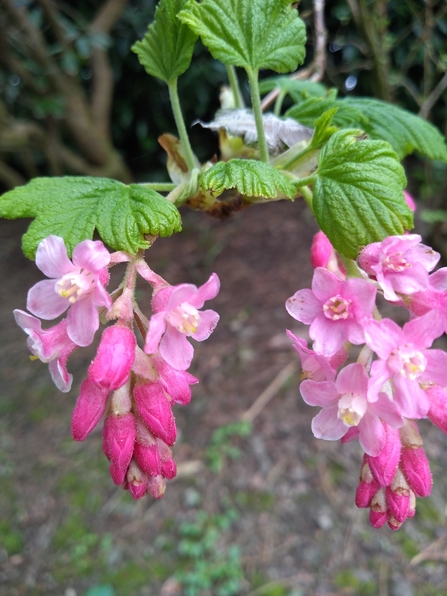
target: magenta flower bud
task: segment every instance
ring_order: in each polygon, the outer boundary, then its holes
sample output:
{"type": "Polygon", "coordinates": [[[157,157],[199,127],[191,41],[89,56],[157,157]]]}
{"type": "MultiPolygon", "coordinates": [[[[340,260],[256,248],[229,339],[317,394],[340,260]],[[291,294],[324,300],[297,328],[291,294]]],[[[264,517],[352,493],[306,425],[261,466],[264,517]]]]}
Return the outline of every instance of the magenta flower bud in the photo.
{"type": "Polygon", "coordinates": [[[410,491],[410,497],[409,508],[407,514],[407,518],[412,518],[415,516],[416,510],[416,497],[415,493],[411,490],[410,491]]]}
{"type": "Polygon", "coordinates": [[[401,523],[408,517],[408,512],[410,504],[410,488],[401,470],[398,469],[391,485],[386,487],[386,499],[390,515],[398,522],[401,523]]]}
{"type": "Polygon", "coordinates": [[[128,469],[126,468],[118,468],[113,465],[111,462],[110,467],[110,474],[113,481],[115,485],[122,485],[126,478],[128,469]]]}
{"type": "Polygon", "coordinates": [[[394,477],[399,464],[401,445],[399,431],[392,428],[384,422],[384,426],[386,433],[386,441],[382,453],[376,457],[368,456],[368,463],[375,480],[383,487],[390,485],[394,477]]]}
{"type": "Polygon", "coordinates": [[[399,522],[392,517],[390,517],[388,521],[388,526],[389,526],[391,530],[396,531],[401,527],[402,523],[403,522],[399,522]]]}
{"type": "Polygon", "coordinates": [[[113,303],[106,316],[107,320],[120,319],[118,320],[131,321],[133,318],[133,289],[125,288],[121,296],[118,297],[113,303]]]}
{"type": "Polygon", "coordinates": [[[322,267],[326,268],[330,259],[333,254],[334,250],[332,245],[326,235],[321,231],[319,231],[314,235],[310,251],[311,262],[314,269],[317,267],[322,267]]]}
{"type": "Polygon", "coordinates": [[[173,445],[176,439],[177,431],[173,414],[172,415],[171,405],[163,391],[162,386],[158,383],[137,385],[134,390],[134,397],[137,405],[138,411],[150,431],[169,445],[173,445]]]}
{"type": "Polygon", "coordinates": [[[432,477],[428,460],[425,454],[423,447],[420,447],[415,449],[409,448],[402,449],[400,466],[410,487],[417,496],[425,497],[430,495],[432,486],[432,477]]]}
{"type": "Polygon", "coordinates": [[[141,470],[150,477],[154,477],[160,474],[161,471],[159,453],[156,444],[149,446],[140,445],[139,442],[135,443],[134,456],[137,463],[141,470]]]}
{"type": "Polygon", "coordinates": [[[161,463],[161,474],[164,478],[168,479],[172,479],[176,476],[177,472],[176,464],[173,458],[169,460],[161,463]]]}
{"type": "Polygon", "coordinates": [[[430,408],[428,413],[428,417],[432,423],[439,427],[443,432],[447,434],[447,390],[441,387],[436,385],[426,389],[426,393],[429,397],[430,401],[430,408]]]}
{"type": "Polygon", "coordinates": [[[135,460],[132,460],[128,470],[126,479],[128,488],[134,499],[139,499],[143,497],[147,492],[147,486],[148,476],[140,469],[135,460]]]}
{"type": "Polygon", "coordinates": [[[128,380],[135,355],[136,340],[133,332],[129,329],[125,327],[114,326],[106,329],[103,334],[101,340],[96,356],[89,368],[88,373],[88,377],[97,385],[111,391],[115,390],[122,386],[128,380]]]}
{"type": "Polygon", "coordinates": [[[385,490],[384,488],[380,488],[374,496],[371,503],[370,516],[370,522],[373,527],[377,529],[383,526],[388,520],[388,510],[387,506],[385,490]]]}
{"type": "Polygon", "coordinates": [[[164,495],[166,489],[166,485],[164,479],[160,476],[155,476],[157,477],[152,477],[148,479],[147,484],[147,490],[154,498],[159,499],[164,495]]]}
{"type": "Polygon", "coordinates": [[[380,487],[374,478],[369,467],[366,454],[363,458],[363,464],[361,468],[360,482],[356,489],[355,502],[357,507],[362,508],[370,507],[372,499],[380,487]]]}
{"type": "Polygon", "coordinates": [[[103,430],[103,450],[105,454],[115,467],[121,469],[127,469],[130,463],[134,449],[136,432],[135,427],[135,420],[132,413],[127,414],[119,417],[113,415],[107,416],[104,423],[103,430]]]}
{"type": "Polygon", "coordinates": [[[97,386],[90,380],[86,378],[81,385],[80,392],[73,411],[71,425],[73,439],[77,441],[81,441],[85,439],[96,426],[104,413],[109,393],[106,389],[97,386]]]}

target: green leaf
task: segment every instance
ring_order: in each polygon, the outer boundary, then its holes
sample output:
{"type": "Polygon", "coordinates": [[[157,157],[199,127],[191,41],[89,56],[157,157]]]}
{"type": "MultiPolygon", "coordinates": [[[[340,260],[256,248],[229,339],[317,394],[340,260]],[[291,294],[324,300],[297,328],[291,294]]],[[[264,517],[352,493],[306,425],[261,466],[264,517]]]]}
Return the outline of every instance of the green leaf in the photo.
{"type": "Polygon", "coordinates": [[[120,182],[104,178],[82,177],[63,177],[61,178],[37,178],[25,185],[5,193],[0,199],[0,217],[11,219],[30,217],[35,218],[22,240],[22,250],[28,258],[33,259],[39,242],[44,238],[52,234],[58,235],[64,238],[69,254],[78,243],[86,239],[92,239],[96,229],[104,242],[114,249],[136,254],[138,250],[147,248],[149,244],[143,236],[147,234],[165,237],[182,229],[179,211],[165,198],[154,191],[135,184],[127,186],[120,182]]]}
{"type": "Polygon", "coordinates": [[[242,194],[248,197],[253,197],[276,198],[279,193],[283,194],[292,199],[296,193],[295,187],[287,177],[270,165],[255,160],[233,159],[226,162],[218,162],[204,173],[202,177],[202,186],[204,190],[211,191],[215,196],[219,196],[224,190],[235,188],[242,194]]]}
{"type": "Polygon", "coordinates": [[[319,164],[313,189],[313,208],[316,219],[320,227],[337,250],[349,258],[355,258],[362,247],[370,243],[378,241],[390,235],[402,234],[413,227],[412,213],[405,201],[403,193],[406,183],[404,171],[398,160],[397,156],[388,143],[376,140],[362,140],[356,142],[355,135],[362,131],[342,130],[335,133],[321,151],[319,158],[319,164]]]}
{"type": "Polygon", "coordinates": [[[414,114],[396,106],[376,99],[362,98],[349,98],[342,100],[348,107],[362,112],[367,119],[367,123],[361,125],[370,138],[386,140],[390,143],[401,159],[416,150],[432,159],[437,159],[447,162],[447,148],[443,137],[435,126],[414,114]]]}
{"type": "Polygon", "coordinates": [[[214,57],[224,63],[255,71],[261,68],[268,68],[281,73],[293,71],[303,62],[305,54],[304,46],[306,39],[304,23],[299,19],[297,10],[292,8],[290,0],[203,0],[199,3],[194,0],[188,0],[184,9],[178,16],[181,21],[189,25],[194,32],[199,35],[214,57]]]}
{"type": "Polygon", "coordinates": [[[287,92],[292,98],[294,102],[298,103],[310,97],[323,97],[326,95],[327,89],[323,84],[306,80],[296,80],[292,79],[288,76],[278,76],[276,77],[269,77],[262,80],[259,84],[260,93],[263,95],[278,87],[282,92],[287,92]]]}
{"type": "Polygon", "coordinates": [[[338,110],[338,108],[333,108],[323,113],[315,122],[315,129],[308,148],[319,148],[325,144],[329,139],[338,129],[334,126],[332,126],[332,121],[334,117],[338,110]]]}
{"type": "Polygon", "coordinates": [[[334,97],[328,97],[320,98],[312,97],[290,108],[286,113],[286,117],[290,117],[295,119],[302,124],[307,126],[314,127],[317,119],[324,113],[332,109],[337,108],[337,112],[333,118],[333,124],[341,128],[345,127],[354,127],[363,128],[367,124],[367,119],[361,110],[352,106],[347,106],[343,100],[339,100],[334,97]]]}
{"type": "Polygon", "coordinates": [[[131,48],[138,56],[139,61],[144,67],[147,73],[168,83],[182,74],[188,69],[191,62],[193,51],[197,36],[192,30],[178,19],[177,15],[185,5],[186,0],[160,0],[155,13],[155,21],[150,25],[146,34],[142,41],[136,42],[131,48]]]}
{"type": "Polygon", "coordinates": [[[333,119],[333,124],[339,127],[358,127],[365,131],[371,139],[379,139],[387,141],[401,159],[407,155],[417,151],[433,159],[438,159],[447,162],[447,148],[444,139],[440,133],[433,125],[412,113],[393,105],[379,100],[366,98],[347,98],[343,99],[329,98],[317,98],[313,97],[290,108],[286,115],[307,126],[314,126],[316,120],[324,112],[332,108],[339,108],[333,119]]]}

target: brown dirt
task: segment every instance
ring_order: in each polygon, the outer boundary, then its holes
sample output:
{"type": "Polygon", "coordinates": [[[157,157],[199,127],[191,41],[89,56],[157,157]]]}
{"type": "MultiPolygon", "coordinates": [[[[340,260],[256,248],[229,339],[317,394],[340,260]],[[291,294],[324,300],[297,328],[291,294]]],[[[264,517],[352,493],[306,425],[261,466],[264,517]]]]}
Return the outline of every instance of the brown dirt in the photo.
{"type": "MultiPolygon", "coordinates": [[[[80,445],[70,439],[70,417],[78,388],[95,347],[77,351],[68,364],[75,377],[74,390],[63,396],[52,386],[45,364],[29,361],[24,334],[13,322],[12,308],[24,308],[27,289],[42,277],[36,267],[22,256],[18,245],[27,223],[0,221],[0,266],[1,270],[0,421],[0,515],[4,521],[0,528],[0,594],[7,596],[32,595],[82,596],[94,584],[112,583],[118,596],[183,594],[172,576],[178,564],[176,549],[179,523],[193,519],[199,509],[215,514],[229,501],[239,509],[239,518],[222,538],[222,548],[231,544],[240,545],[245,578],[240,594],[321,596],[366,594],[397,596],[447,595],[445,517],[447,480],[445,473],[446,438],[441,432],[423,423],[422,427],[435,478],[432,498],[418,501],[418,514],[397,533],[369,528],[367,511],[357,510],[353,502],[361,455],[356,443],[345,446],[314,440],[309,427],[314,410],[303,403],[298,392],[298,367],[255,419],[251,436],[234,442],[243,452],[239,459],[228,461],[221,472],[215,475],[202,464],[213,430],[239,419],[280,371],[297,359],[284,332],[287,327],[303,335],[306,329],[288,316],[283,302],[298,289],[309,285],[312,271],[307,257],[314,226],[304,205],[283,202],[253,207],[222,223],[191,212],[184,212],[184,233],[157,241],[147,256],[150,266],[172,283],[203,283],[212,271],[218,272],[223,288],[211,306],[221,314],[221,321],[209,341],[197,345],[191,372],[200,378],[189,407],[175,409],[180,436],[174,452],[183,475],[169,483],[164,499],[154,502],[150,497],[137,502],[112,484],[101,448],[100,428],[80,445]],[[21,537],[22,542],[8,555],[6,532],[21,537]],[[430,547],[429,554],[412,564],[410,558],[430,547]],[[148,576],[136,585],[137,572],[148,576]],[[266,584],[264,591],[255,592],[256,586],[266,584]],[[191,461],[199,466],[191,475],[191,461]]],[[[141,283],[138,296],[142,310],[150,314],[150,291],[141,283]]]]}

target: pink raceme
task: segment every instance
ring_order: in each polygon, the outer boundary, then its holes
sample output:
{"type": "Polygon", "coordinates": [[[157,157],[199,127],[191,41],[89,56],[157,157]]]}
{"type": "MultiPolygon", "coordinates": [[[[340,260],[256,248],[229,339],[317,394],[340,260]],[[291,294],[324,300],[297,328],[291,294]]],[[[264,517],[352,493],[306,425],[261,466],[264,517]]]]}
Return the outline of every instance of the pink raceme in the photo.
{"type": "Polygon", "coordinates": [[[67,333],[71,340],[80,346],[86,346],[90,344],[99,325],[98,307],[111,307],[111,298],[103,287],[108,281],[107,267],[111,256],[101,241],[86,240],[78,244],[73,251],[73,262],[68,258],[64,240],[60,237],[52,235],[41,241],[36,252],[36,265],[49,279],[37,283],[28,292],[27,308],[31,313],[45,320],[55,319],[68,309],[67,322],[67,333]]]}

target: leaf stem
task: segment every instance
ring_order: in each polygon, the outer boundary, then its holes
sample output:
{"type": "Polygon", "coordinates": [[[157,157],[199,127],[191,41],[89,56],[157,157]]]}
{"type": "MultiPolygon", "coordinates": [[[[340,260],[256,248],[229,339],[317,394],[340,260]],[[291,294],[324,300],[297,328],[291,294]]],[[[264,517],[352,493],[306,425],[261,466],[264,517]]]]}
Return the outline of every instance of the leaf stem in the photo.
{"type": "Polygon", "coordinates": [[[235,67],[231,65],[226,65],[226,69],[228,78],[234,98],[235,102],[235,109],[246,107],[244,101],[237,76],[235,67]]]}
{"type": "Polygon", "coordinates": [[[196,167],[194,154],[192,150],[182,114],[178,92],[177,83],[178,79],[174,77],[168,84],[170,100],[175,121],[184,152],[186,161],[189,171],[191,171],[196,167]]]}
{"type": "Polygon", "coordinates": [[[301,159],[311,152],[316,150],[316,148],[311,146],[311,144],[310,144],[296,154],[291,157],[286,163],[282,165],[282,169],[287,170],[292,168],[297,165],[301,159]]]}
{"type": "Polygon", "coordinates": [[[282,90],[279,94],[276,100],[274,107],[274,115],[278,117],[279,117],[281,112],[283,101],[287,94],[287,91],[282,90]]]}
{"type": "Polygon", "coordinates": [[[173,190],[177,187],[177,184],[173,183],[163,182],[147,182],[143,183],[139,183],[139,186],[160,192],[169,192],[173,190]]]}
{"type": "Polygon", "coordinates": [[[306,186],[306,187],[311,184],[313,185],[316,177],[314,173],[313,175],[305,177],[306,178],[297,179],[293,180],[294,184],[295,185],[297,189],[301,189],[301,187],[306,186]]]}
{"type": "Polygon", "coordinates": [[[300,190],[301,193],[307,204],[312,211],[313,214],[313,194],[311,190],[306,186],[303,186],[300,190]]]}
{"type": "Polygon", "coordinates": [[[262,113],[259,89],[258,80],[258,69],[253,70],[249,68],[246,69],[249,81],[252,105],[252,107],[254,114],[257,131],[258,141],[258,145],[260,153],[260,159],[265,163],[269,163],[268,149],[264,130],[262,113]]]}

